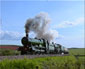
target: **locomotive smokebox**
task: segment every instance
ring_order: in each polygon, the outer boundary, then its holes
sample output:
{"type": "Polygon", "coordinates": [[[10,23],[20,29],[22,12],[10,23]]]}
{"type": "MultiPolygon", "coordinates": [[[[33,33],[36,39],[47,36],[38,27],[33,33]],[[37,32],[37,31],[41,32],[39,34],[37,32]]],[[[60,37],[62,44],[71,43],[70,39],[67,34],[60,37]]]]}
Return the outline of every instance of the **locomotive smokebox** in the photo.
{"type": "Polygon", "coordinates": [[[21,40],[21,43],[25,46],[27,46],[28,42],[28,38],[27,37],[23,37],[21,40]]]}

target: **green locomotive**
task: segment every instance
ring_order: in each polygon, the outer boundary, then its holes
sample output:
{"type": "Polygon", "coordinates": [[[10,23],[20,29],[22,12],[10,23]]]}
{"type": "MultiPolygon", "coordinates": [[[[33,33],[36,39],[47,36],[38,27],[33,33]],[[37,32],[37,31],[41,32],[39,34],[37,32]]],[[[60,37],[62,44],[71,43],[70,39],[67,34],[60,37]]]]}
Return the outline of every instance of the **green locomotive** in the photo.
{"type": "Polygon", "coordinates": [[[23,47],[19,47],[19,49],[17,50],[21,51],[21,55],[26,54],[68,54],[69,53],[67,48],[66,48],[59,44],[53,43],[55,42],[50,43],[46,40],[44,39],[30,38],[29,39],[26,35],[26,37],[23,37],[21,41],[21,42],[23,45],[23,47]]]}

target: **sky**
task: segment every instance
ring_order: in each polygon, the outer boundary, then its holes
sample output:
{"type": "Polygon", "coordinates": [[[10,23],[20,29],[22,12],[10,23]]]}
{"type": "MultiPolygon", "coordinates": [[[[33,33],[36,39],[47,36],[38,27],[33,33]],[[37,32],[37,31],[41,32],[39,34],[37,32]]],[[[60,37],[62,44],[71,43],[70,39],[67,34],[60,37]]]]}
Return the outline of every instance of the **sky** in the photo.
{"type": "MultiPolygon", "coordinates": [[[[41,1],[37,0],[35,1],[31,0],[33,1],[20,0],[16,1],[17,0],[10,1],[12,0],[6,1],[8,0],[4,0],[0,1],[0,44],[7,44],[22,45],[21,43],[21,39],[24,35],[25,37],[25,33],[24,29],[25,30],[24,26],[25,24],[27,19],[32,18],[41,12],[44,12],[48,14],[51,20],[50,26],[49,28],[53,30],[56,30],[58,32],[58,36],[55,40],[57,41],[55,42],[69,48],[74,47],[83,48],[84,46],[84,37],[85,39],[84,34],[84,1],[82,0],[83,1],[78,0],[80,1],[64,1],[66,0],[62,1],[54,0],[55,1],[47,0],[39,0],[41,1]]],[[[30,33],[30,37],[33,38],[34,36],[34,34],[32,33],[30,33]]]]}

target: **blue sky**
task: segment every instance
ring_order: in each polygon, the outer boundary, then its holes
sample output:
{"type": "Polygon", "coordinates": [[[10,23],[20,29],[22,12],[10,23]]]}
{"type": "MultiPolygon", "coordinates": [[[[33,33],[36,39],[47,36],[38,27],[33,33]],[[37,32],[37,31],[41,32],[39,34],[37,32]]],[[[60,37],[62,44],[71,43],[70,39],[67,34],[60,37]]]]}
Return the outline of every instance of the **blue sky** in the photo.
{"type": "MultiPolygon", "coordinates": [[[[46,0],[42,1],[2,1],[4,0],[0,1],[0,7],[1,11],[0,12],[1,12],[0,17],[0,26],[1,24],[0,31],[0,44],[10,44],[21,45],[20,40],[24,35],[24,26],[26,22],[27,19],[31,17],[33,17],[39,13],[41,12],[45,12],[48,13],[48,14],[51,19],[50,29],[53,29],[57,31],[59,36],[59,38],[56,38],[56,42],[61,44],[67,47],[84,47],[84,2],[82,1],[44,1],[46,0]]],[[[33,37],[33,35],[30,35],[30,37],[33,37]]]]}

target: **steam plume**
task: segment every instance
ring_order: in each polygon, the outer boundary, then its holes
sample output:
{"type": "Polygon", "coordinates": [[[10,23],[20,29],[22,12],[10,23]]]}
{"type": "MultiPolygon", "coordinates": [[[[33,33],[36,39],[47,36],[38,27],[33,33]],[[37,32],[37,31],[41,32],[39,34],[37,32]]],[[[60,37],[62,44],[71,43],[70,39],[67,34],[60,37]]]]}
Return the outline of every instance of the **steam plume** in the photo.
{"type": "Polygon", "coordinates": [[[26,33],[30,33],[28,32],[33,31],[36,35],[36,37],[40,39],[41,38],[48,40],[50,42],[55,39],[58,35],[58,32],[55,30],[53,30],[49,29],[49,25],[51,20],[49,19],[51,18],[49,18],[47,13],[41,12],[43,13],[40,13],[33,18],[29,18],[26,23],[25,25],[25,29],[26,33]]]}

